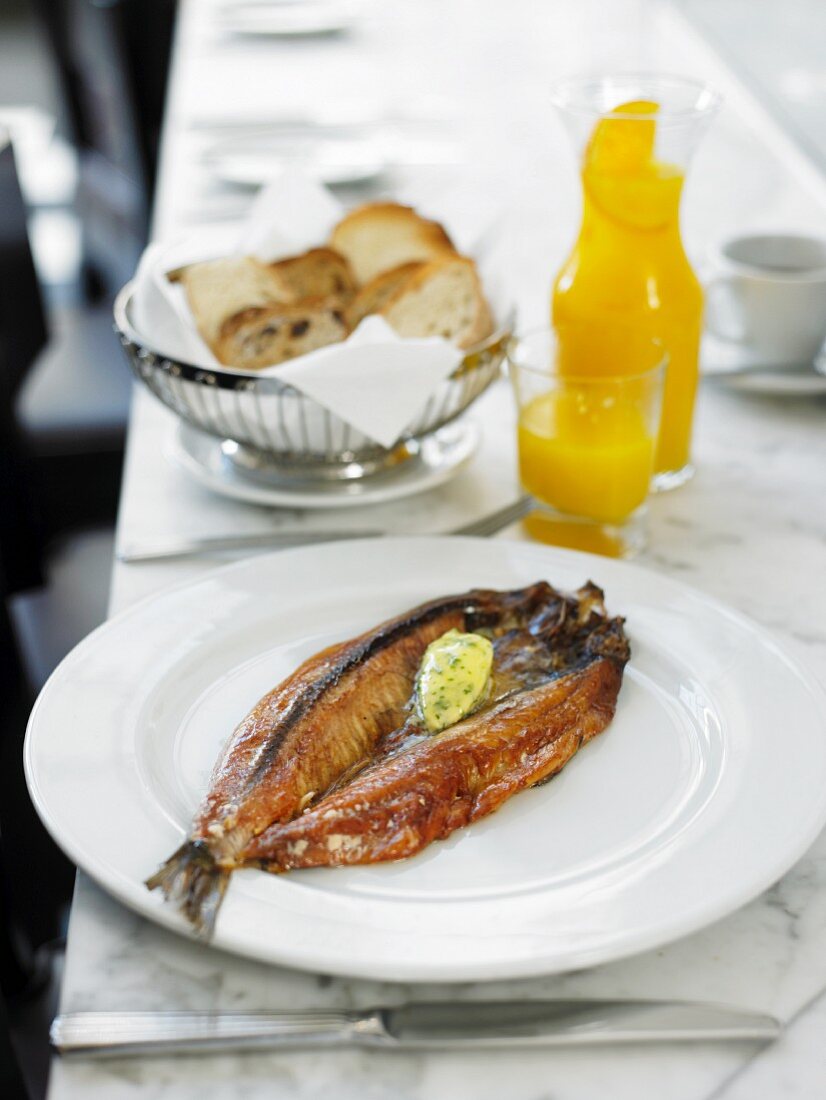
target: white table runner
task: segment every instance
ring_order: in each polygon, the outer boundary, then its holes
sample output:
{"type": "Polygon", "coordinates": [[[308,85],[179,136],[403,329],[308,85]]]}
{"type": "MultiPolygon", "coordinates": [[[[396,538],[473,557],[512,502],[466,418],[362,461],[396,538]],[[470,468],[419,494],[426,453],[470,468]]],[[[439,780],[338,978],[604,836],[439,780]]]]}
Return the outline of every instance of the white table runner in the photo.
{"type": "MultiPolygon", "coordinates": [[[[578,199],[573,163],[546,107],[548,80],[582,68],[664,68],[706,76],[720,84],[733,108],[725,112],[696,159],[686,198],[685,223],[690,248],[698,259],[714,238],[746,227],[777,226],[826,233],[826,193],[817,175],[667,9],[643,0],[507,0],[389,0],[371,5],[367,21],[351,37],[290,43],[219,38],[210,31],[211,0],[182,0],[156,218],[159,231],[237,197],[211,190],[195,157],[202,134],[186,129],[190,121],[231,109],[260,117],[263,108],[382,96],[414,107],[420,95],[454,102],[467,123],[469,156],[511,209],[512,273],[524,320],[542,321],[552,274],[575,230],[578,199]]],[[[669,1100],[797,1095],[783,1083],[794,1055],[814,1090],[819,1067],[809,1039],[826,1012],[818,996],[826,987],[826,837],[765,896],[722,922],[669,947],[624,962],[556,978],[449,990],[451,996],[653,996],[716,999],[774,1012],[788,1019],[815,1000],[785,1043],[747,1068],[757,1051],[746,1045],[479,1054],[475,1056],[341,1052],[56,1065],[50,1100],[116,1100],[141,1097],[210,1100],[225,1097],[439,1100],[444,1097],[580,1100],[668,1095],[669,1100]]],[[[690,487],[652,502],[651,547],[642,560],[719,596],[787,637],[826,679],[826,526],[826,447],[822,403],[740,398],[707,384],[701,396],[697,448],[699,474],[690,487]]],[[[126,912],[81,875],[73,909],[63,996],[63,1009],[271,1008],[362,1004],[405,997],[407,989],[271,969],[191,944],[126,912]]],[[[134,404],[119,526],[121,543],[166,536],[266,530],[279,521],[329,527],[331,517],[275,513],[212,496],[166,462],[164,450],[173,418],[142,392],[134,404]]],[[[444,530],[506,503],[515,492],[512,413],[504,386],[487,395],[473,413],[485,433],[480,456],[450,486],[379,510],[350,510],[340,523],[406,532],[444,530]]],[[[115,567],[112,610],[214,566],[204,560],[115,567]]],[[[399,176],[392,184],[433,186],[433,176],[424,169],[399,176]]],[[[447,989],[426,988],[416,995],[447,996],[447,989]]]]}

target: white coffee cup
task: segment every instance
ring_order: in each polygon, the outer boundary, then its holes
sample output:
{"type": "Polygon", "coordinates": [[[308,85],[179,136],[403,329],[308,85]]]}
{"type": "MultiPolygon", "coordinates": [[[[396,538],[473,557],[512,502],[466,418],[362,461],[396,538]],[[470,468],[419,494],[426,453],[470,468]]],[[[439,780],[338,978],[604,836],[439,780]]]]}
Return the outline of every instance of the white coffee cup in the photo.
{"type": "Polygon", "coordinates": [[[791,368],[814,362],[826,337],[826,240],[813,237],[782,234],[764,234],[730,238],[720,247],[715,264],[718,273],[706,285],[706,327],[717,338],[738,343],[748,350],[755,363],[791,368]]]}

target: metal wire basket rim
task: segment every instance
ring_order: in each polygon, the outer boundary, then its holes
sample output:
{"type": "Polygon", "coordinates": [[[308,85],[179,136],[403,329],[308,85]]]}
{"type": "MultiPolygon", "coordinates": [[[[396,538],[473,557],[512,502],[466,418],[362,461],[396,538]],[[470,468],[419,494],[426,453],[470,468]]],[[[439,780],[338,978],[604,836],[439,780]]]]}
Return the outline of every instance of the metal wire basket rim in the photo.
{"type": "MultiPolygon", "coordinates": [[[[292,393],[299,394],[299,390],[283,380],[256,372],[248,372],[229,367],[198,366],[175,358],[151,346],[137,331],[131,322],[128,313],[135,287],[135,280],[131,280],[122,287],[116,297],[113,308],[115,326],[120,336],[126,339],[137,348],[150,354],[158,360],[158,365],[170,364],[186,380],[227,389],[255,388],[282,394],[292,393]]],[[[454,379],[484,366],[484,357],[475,363],[476,358],[512,337],[515,321],[515,311],[512,307],[503,323],[485,340],[465,351],[463,359],[448,378],[454,379]]]]}

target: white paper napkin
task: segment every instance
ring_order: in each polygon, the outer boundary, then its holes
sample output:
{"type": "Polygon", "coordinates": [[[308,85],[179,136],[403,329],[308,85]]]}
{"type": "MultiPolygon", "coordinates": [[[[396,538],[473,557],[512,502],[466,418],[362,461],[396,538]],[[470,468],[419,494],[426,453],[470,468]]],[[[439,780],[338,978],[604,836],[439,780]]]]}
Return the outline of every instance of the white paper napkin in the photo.
{"type": "MultiPolygon", "coordinates": [[[[323,244],[344,210],[328,190],[302,173],[288,172],[260,192],[240,229],[222,227],[164,245],[149,245],[136,273],[132,312],[133,325],[148,347],[171,358],[212,369],[221,366],[198,333],[182,287],[168,280],[167,273],[195,261],[231,255],[254,255],[263,262],[272,262],[323,244]]],[[[444,338],[401,339],[383,319],[371,315],[344,341],[257,372],[284,380],[383,446],[391,446],[421,410],[433,392],[461,361],[463,352],[444,338]]]]}
{"type": "Polygon", "coordinates": [[[328,239],[331,231],[344,212],[341,205],[330,192],[311,177],[296,171],[284,172],[275,182],[259,191],[249,210],[235,244],[235,252],[239,255],[253,255],[264,262],[270,262],[317,247],[328,239]]]}
{"type": "Polygon", "coordinates": [[[462,351],[441,338],[401,339],[380,316],[368,316],[343,344],[323,348],[264,371],[288,382],[385,447],[392,445],[424,406],[430,394],[461,363],[462,351]]]}
{"type": "Polygon", "coordinates": [[[132,301],[132,323],[148,347],[172,359],[199,366],[214,367],[220,365],[198,332],[181,289],[170,282],[166,274],[180,265],[173,261],[173,247],[151,243],[143,253],[135,277],[135,289],[132,301]]]}

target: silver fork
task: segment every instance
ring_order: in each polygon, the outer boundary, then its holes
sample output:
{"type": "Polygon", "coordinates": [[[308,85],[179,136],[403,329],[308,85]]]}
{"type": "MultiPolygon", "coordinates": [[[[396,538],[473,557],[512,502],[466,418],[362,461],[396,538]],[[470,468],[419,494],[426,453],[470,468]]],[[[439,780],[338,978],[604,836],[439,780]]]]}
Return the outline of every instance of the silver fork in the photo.
{"type": "Polygon", "coordinates": [[[515,501],[499,510],[471,523],[459,527],[445,533],[454,536],[467,536],[486,537],[496,533],[527,515],[534,507],[533,499],[527,495],[523,495],[515,501]]]}
{"type": "MultiPolygon", "coordinates": [[[[135,563],[178,559],[231,550],[248,550],[306,545],[331,541],[340,541],[358,538],[383,536],[388,533],[380,530],[324,531],[275,530],[268,532],[165,540],[143,545],[127,544],[117,552],[118,560],[125,563],[135,563]]],[[[532,498],[526,495],[485,517],[440,534],[455,536],[489,537],[525,516],[534,507],[532,498]]]]}

